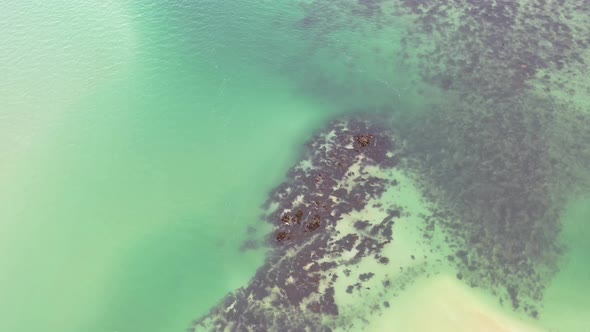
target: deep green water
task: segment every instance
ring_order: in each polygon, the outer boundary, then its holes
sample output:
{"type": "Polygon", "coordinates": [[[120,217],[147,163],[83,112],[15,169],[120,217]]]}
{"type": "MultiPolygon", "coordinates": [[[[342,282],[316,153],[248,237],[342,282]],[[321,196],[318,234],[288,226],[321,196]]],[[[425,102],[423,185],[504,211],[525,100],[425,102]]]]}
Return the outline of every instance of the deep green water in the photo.
{"type": "MultiPolygon", "coordinates": [[[[373,110],[385,107],[406,119],[422,111],[427,103],[445,96],[443,92],[421,81],[411,62],[382,60],[383,54],[403,48],[395,32],[408,23],[402,19],[373,34],[369,41],[359,27],[332,32],[328,41],[306,37],[297,24],[303,15],[296,1],[72,1],[53,0],[41,2],[7,0],[0,3],[0,331],[100,332],[183,331],[191,320],[204,314],[228,292],[247,283],[264,259],[264,251],[239,253],[239,247],[249,225],[260,227],[260,207],[270,189],[282,181],[286,171],[298,157],[303,142],[331,116],[356,109],[373,110]],[[368,50],[379,47],[378,59],[368,50]]],[[[546,294],[547,321],[541,324],[557,331],[585,331],[590,328],[582,316],[590,311],[587,287],[590,276],[587,251],[590,203],[575,196],[566,214],[564,236],[569,248],[561,270],[546,294]]],[[[587,91],[583,89],[570,99],[581,108],[590,101],[587,91]]],[[[579,86],[587,84],[579,74],[579,86]]]]}

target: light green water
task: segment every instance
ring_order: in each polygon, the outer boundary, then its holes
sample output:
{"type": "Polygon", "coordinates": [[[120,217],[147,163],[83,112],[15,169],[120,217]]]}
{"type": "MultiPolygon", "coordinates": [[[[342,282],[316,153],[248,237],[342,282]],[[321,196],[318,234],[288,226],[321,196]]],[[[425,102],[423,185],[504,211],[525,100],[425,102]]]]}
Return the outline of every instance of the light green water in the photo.
{"type": "Polygon", "coordinates": [[[587,295],[586,289],[590,276],[590,270],[587,265],[590,246],[588,239],[590,235],[588,225],[590,218],[590,199],[586,197],[573,200],[570,204],[564,216],[564,228],[563,236],[570,250],[569,254],[562,264],[562,269],[547,292],[545,301],[546,305],[548,326],[557,331],[584,331],[590,329],[590,323],[585,319],[579,318],[588,315],[590,308],[590,300],[587,295]]]}
{"type": "MultiPolygon", "coordinates": [[[[399,108],[410,109],[425,102],[407,82],[414,72],[394,66],[382,72],[368,61],[357,78],[359,85],[371,83],[369,90],[338,96],[344,90],[320,84],[301,87],[307,72],[288,67],[291,61],[308,61],[309,73],[323,66],[329,74],[345,69],[347,60],[332,61],[330,54],[307,59],[299,35],[291,32],[289,22],[299,15],[290,2],[154,1],[52,1],[36,2],[9,0],[0,2],[0,331],[102,332],[183,331],[191,320],[203,314],[229,291],[247,283],[264,259],[264,252],[238,252],[247,227],[259,223],[260,208],[270,188],[281,182],[286,171],[296,159],[302,143],[326,118],[362,104],[372,107],[394,101],[399,108]],[[380,74],[398,72],[386,82],[404,92],[383,97],[380,74]]],[[[565,232],[574,252],[547,297],[547,309],[554,313],[547,324],[555,327],[590,309],[586,294],[578,291],[589,281],[586,251],[588,204],[574,204],[570,215],[575,231],[565,232]]],[[[589,326],[572,322],[571,327],[558,331],[582,331],[589,326]]],[[[352,56],[363,59],[362,50],[351,49],[352,56]]],[[[347,71],[340,80],[350,79],[347,71]]]]}
{"type": "Polygon", "coordinates": [[[238,248],[247,226],[258,220],[259,208],[269,187],[279,181],[310,127],[314,127],[326,108],[299,96],[283,77],[267,74],[243,54],[235,54],[227,44],[211,34],[218,27],[191,20],[195,18],[166,4],[128,4],[112,2],[105,4],[54,2],[40,8],[33,4],[5,2],[1,6],[3,49],[2,59],[12,60],[13,64],[2,63],[2,88],[0,220],[2,224],[1,247],[2,317],[0,331],[163,331],[184,330],[191,319],[204,312],[229,290],[245,283],[263,259],[260,254],[238,254],[238,248]]]}

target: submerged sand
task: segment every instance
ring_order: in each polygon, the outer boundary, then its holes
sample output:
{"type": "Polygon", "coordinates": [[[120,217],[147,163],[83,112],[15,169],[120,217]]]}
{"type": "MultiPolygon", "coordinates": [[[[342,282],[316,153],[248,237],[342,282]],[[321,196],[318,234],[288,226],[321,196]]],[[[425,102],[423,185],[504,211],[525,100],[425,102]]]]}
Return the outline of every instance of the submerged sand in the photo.
{"type": "Polygon", "coordinates": [[[416,283],[399,297],[390,299],[390,308],[385,310],[367,326],[365,331],[372,332],[405,331],[470,332],[476,331],[481,332],[537,332],[544,331],[530,323],[526,323],[507,314],[482,300],[482,296],[453,277],[448,275],[441,275],[434,278],[426,279],[416,283]]]}

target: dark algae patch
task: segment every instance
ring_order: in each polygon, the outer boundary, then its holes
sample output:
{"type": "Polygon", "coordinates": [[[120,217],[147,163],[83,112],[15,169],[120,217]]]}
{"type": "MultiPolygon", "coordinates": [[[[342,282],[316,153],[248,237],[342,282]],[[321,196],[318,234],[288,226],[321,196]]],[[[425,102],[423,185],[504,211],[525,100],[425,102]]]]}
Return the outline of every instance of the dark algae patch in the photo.
{"type": "Polygon", "coordinates": [[[415,46],[403,51],[419,49],[418,53],[407,57],[417,56],[421,60],[420,71],[423,78],[445,90],[453,89],[460,90],[469,85],[465,97],[475,92],[480,97],[500,98],[517,95],[529,88],[530,80],[538,75],[540,71],[575,71],[581,66],[586,66],[582,56],[590,43],[590,26],[576,17],[587,17],[590,12],[590,3],[583,1],[506,1],[502,0],[480,1],[461,0],[453,1],[432,1],[400,0],[399,14],[414,16],[417,26],[403,38],[405,43],[415,46]],[[423,47],[428,42],[431,47],[423,47]]]}
{"type": "MultiPolygon", "coordinates": [[[[248,285],[230,294],[207,315],[193,322],[190,330],[234,331],[320,331],[328,327],[322,325],[324,317],[339,316],[339,309],[335,301],[333,284],[337,279],[335,272],[339,265],[354,264],[356,259],[378,255],[385,244],[391,242],[391,231],[384,225],[344,219],[350,212],[363,210],[371,201],[381,197],[390,180],[368,171],[370,167],[384,173],[394,168],[397,162],[393,156],[396,151],[396,143],[389,129],[382,127],[379,123],[390,123],[391,119],[384,115],[364,114],[351,115],[332,122],[307,143],[301,162],[288,172],[287,180],[271,192],[264,207],[269,211],[266,221],[272,224],[273,230],[268,240],[270,252],[267,260],[248,285]],[[369,236],[358,233],[353,225],[365,225],[366,230],[382,225],[383,229],[369,236]],[[351,224],[352,233],[344,234],[337,230],[337,225],[342,222],[351,224]],[[354,259],[348,263],[342,261],[342,255],[356,249],[354,259]]],[[[367,283],[375,274],[367,271],[359,275],[358,280],[367,283]]],[[[361,291],[361,284],[348,286],[346,293],[352,293],[355,288],[361,291]]],[[[343,274],[350,275],[348,268],[343,274]]]]}
{"type": "Polygon", "coordinates": [[[371,279],[374,275],[374,274],[370,272],[368,273],[364,273],[359,275],[359,280],[362,281],[367,281],[371,279]]]}
{"type": "Polygon", "coordinates": [[[407,163],[421,175],[424,193],[442,208],[432,214],[444,216],[436,223],[447,234],[446,241],[456,251],[447,259],[458,267],[457,279],[465,280],[469,285],[482,287],[490,290],[515,310],[523,310],[531,316],[538,316],[540,303],[547,285],[558,270],[558,264],[565,247],[557,241],[561,228],[559,216],[565,202],[565,191],[574,188],[578,179],[568,164],[577,164],[588,159],[588,152],[576,153],[567,148],[568,144],[554,126],[569,123],[570,129],[588,137],[589,128],[574,121],[576,111],[547,98],[530,95],[521,95],[490,102],[465,102],[460,99],[436,105],[420,119],[421,126],[405,133],[413,157],[407,163]]]}
{"type": "MultiPolygon", "coordinates": [[[[300,30],[313,46],[313,53],[354,54],[367,58],[385,73],[392,71],[386,79],[373,75],[373,83],[365,82],[372,90],[384,89],[381,93],[399,97],[399,91],[391,86],[396,72],[410,68],[420,79],[420,84],[412,87],[434,87],[441,95],[395,124],[396,130],[407,143],[403,167],[413,170],[421,180],[423,193],[440,207],[425,219],[423,239],[432,239],[436,230],[442,230],[453,253],[447,260],[459,270],[457,277],[472,286],[488,289],[504,303],[535,318],[543,314],[540,305],[547,287],[559,269],[559,262],[567,247],[558,241],[561,228],[560,216],[567,197],[588,186],[587,168],[590,163],[590,124],[587,112],[568,99],[577,92],[570,86],[585,77],[590,40],[590,1],[527,1],[419,0],[371,1],[371,11],[362,11],[363,3],[354,1],[317,1],[302,3],[303,18],[315,22],[300,30]],[[402,47],[382,47],[371,56],[364,53],[385,36],[390,36],[392,44],[402,47]],[[338,42],[341,34],[362,35],[356,49],[338,42]]],[[[361,64],[342,59],[350,68],[346,80],[353,82],[362,81],[367,75],[360,68],[361,64]]],[[[343,84],[341,76],[335,75],[329,82],[343,95],[363,88],[343,84]]],[[[589,94],[590,88],[581,83],[577,91],[589,94]]]]}
{"type": "MultiPolygon", "coordinates": [[[[446,248],[432,247],[432,257],[441,251],[444,263],[456,267],[455,277],[470,286],[483,288],[497,297],[500,303],[536,319],[543,316],[542,300],[568,246],[558,241],[561,229],[560,217],[568,196],[588,187],[587,169],[590,164],[590,116],[567,98],[574,94],[570,82],[582,77],[590,44],[590,25],[579,16],[590,16],[590,2],[580,1],[364,0],[298,1],[301,18],[291,26],[308,46],[301,62],[288,57],[294,73],[303,65],[306,75],[294,76],[311,96],[337,102],[359,94],[366,103],[361,109],[396,110],[394,118],[378,113],[354,113],[332,121],[306,143],[300,162],[289,170],[285,181],[271,191],[264,207],[272,230],[267,239],[268,259],[248,285],[230,294],[206,316],[194,321],[190,330],[235,331],[325,331],[338,326],[324,326],[346,312],[336,302],[338,276],[346,280],[341,292],[348,296],[359,296],[377,284],[397,295],[426,270],[419,264],[424,254],[413,251],[404,257],[418,265],[394,266],[396,256],[383,254],[383,248],[394,241],[396,221],[408,212],[380,199],[388,189],[400,186],[396,179],[387,178],[388,171],[401,169],[410,174],[432,207],[429,215],[420,216],[417,227],[425,244],[440,236],[446,248]],[[407,88],[415,88],[414,94],[436,91],[413,109],[399,111],[404,98],[398,84],[406,78],[401,73],[408,73],[407,88]],[[356,271],[359,261],[370,258],[380,267],[391,267],[392,274],[403,270],[401,279],[383,278],[376,269],[356,271]],[[354,214],[369,209],[384,213],[378,218],[354,214]],[[325,69],[319,64],[327,58],[338,70],[325,69]],[[390,36],[389,47],[379,41],[390,36]]],[[[376,307],[390,307],[381,298],[376,307]]]]}
{"type": "MultiPolygon", "coordinates": [[[[456,91],[466,98],[501,98],[515,96],[534,88],[548,92],[554,89],[562,89],[570,83],[567,77],[581,77],[587,66],[584,54],[590,45],[590,26],[586,19],[590,14],[590,3],[586,1],[442,0],[382,0],[360,1],[337,0],[329,1],[301,1],[302,20],[295,26],[309,43],[311,54],[327,53],[342,61],[344,68],[350,69],[347,75],[341,73],[328,77],[317,77],[323,85],[330,84],[343,93],[354,91],[363,93],[364,88],[393,95],[399,93],[383,78],[372,77],[373,85],[360,67],[364,64],[349,60],[355,49],[339,40],[342,34],[354,34],[362,45],[362,56],[368,58],[384,72],[391,72],[391,76],[408,67],[415,71],[423,83],[434,85],[443,91],[456,91]],[[346,85],[346,81],[363,82],[364,86],[346,85]],[[388,40],[393,47],[382,46],[381,40],[388,40]]],[[[564,89],[568,93],[574,93],[569,89],[564,89]]]]}

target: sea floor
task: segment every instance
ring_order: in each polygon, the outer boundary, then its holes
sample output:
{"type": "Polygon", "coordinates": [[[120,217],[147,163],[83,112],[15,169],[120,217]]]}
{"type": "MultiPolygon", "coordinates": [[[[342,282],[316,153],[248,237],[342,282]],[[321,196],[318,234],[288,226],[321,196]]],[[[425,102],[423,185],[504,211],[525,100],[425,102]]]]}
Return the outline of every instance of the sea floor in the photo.
{"type": "MultiPolygon", "coordinates": [[[[376,18],[373,7],[351,8],[348,1],[160,1],[110,0],[97,3],[54,0],[43,4],[8,0],[0,3],[0,331],[97,332],[184,332],[194,320],[207,315],[227,294],[250,284],[273,250],[267,247],[241,251],[245,239],[263,239],[273,231],[262,207],[274,187],[286,180],[288,171],[304,154],[306,142],[330,121],[354,112],[389,112],[396,120],[382,125],[412,124],[412,119],[476,87],[478,81],[451,81],[442,68],[456,69],[472,59],[473,50],[461,42],[473,39],[439,32],[424,33],[431,21],[417,14],[376,18]],[[454,58],[441,67],[433,64],[438,50],[454,58]]],[[[582,7],[570,18],[570,5],[558,8],[569,29],[552,21],[553,33],[576,46],[551,57],[566,57],[554,67],[540,69],[532,77],[531,66],[546,62],[508,63],[496,67],[482,60],[480,69],[486,69],[484,83],[500,82],[497,72],[531,80],[507,90],[530,86],[543,102],[560,108],[550,132],[555,140],[545,147],[563,158],[549,161],[577,176],[576,186],[563,182],[571,191],[561,208],[559,241],[566,245],[557,270],[544,291],[538,320],[515,311],[484,288],[472,288],[446,259],[450,251],[441,232],[425,243],[422,220],[432,206],[414,181],[420,174],[402,171],[391,174],[400,183],[383,194],[387,204],[398,204],[405,211],[393,228],[395,241],[383,249],[391,261],[386,265],[362,259],[349,278],[341,277],[334,291],[348,329],[363,331],[529,331],[590,332],[589,268],[590,204],[586,184],[588,165],[582,157],[587,150],[588,76],[575,59],[588,59],[588,48],[582,47],[587,12],[582,7]],[[376,274],[367,281],[371,290],[346,292],[356,278],[367,271],[376,274]]],[[[447,32],[460,21],[453,10],[440,25],[447,32]]],[[[374,218],[382,212],[372,209],[344,219],[374,218]]],[[[410,4],[414,1],[383,2],[383,12],[392,13],[397,3],[410,4]]],[[[504,35],[515,40],[526,40],[526,29],[504,35]]],[[[350,224],[341,223],[342,232],[354,232],[350,224]]],[[[522,54],[504,54],[511,60],[522,54]]],[[[468,104],[481,97],[463,99],[468,104]]]]}

